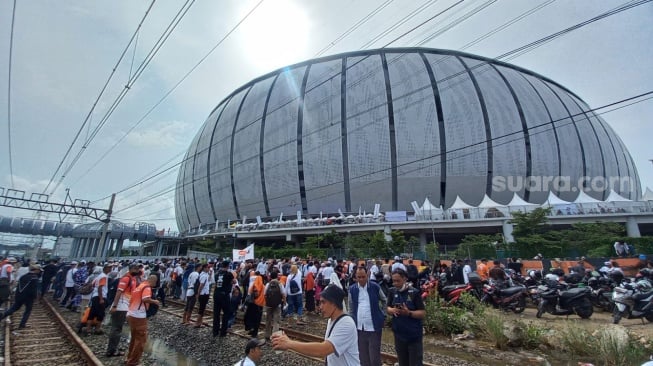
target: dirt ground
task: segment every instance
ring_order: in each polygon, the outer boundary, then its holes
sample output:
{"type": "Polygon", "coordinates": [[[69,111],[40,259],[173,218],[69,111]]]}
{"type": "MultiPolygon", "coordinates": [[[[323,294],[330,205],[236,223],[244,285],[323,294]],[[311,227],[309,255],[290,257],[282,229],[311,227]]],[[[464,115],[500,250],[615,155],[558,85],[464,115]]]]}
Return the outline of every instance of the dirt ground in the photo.
{"type": "MultiPolygon", "coordinates": [[[[562,366],[575,365],[589,361],[581,358],[550,350],[545,351],[541,350],[528,351],[517,349],[512,349],[501,351],[485,341],[477,339],[454,340],[441,336],[426,336],[425,341],[425,352],[444,353],[451,356],[488,365],[503,365],[562,366]]],[[[554,316],[550,314],[544,314],[540,320],[535,317],[536,308],[527,308],[522,314],[504,313],[507,320],[519,320],[527,323],[531,322],[545,328],[556,330],[561,330],[578,325],[591,331],[605,327],[612,324],[611,313],[596,311],[590,319],[582,319],[577,316],[554,316]]],[[[622,319],[620,325],[624,326],[637,339],[653,340],[653,324],[641,319],[622,319]]]]}

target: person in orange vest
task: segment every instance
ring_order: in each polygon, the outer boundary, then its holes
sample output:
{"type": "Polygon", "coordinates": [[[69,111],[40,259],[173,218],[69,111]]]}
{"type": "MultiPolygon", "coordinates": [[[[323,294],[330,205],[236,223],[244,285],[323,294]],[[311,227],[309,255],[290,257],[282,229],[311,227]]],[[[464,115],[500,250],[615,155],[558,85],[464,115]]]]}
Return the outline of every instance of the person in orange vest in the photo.
{"type": "Polygon", "coordinates": [[[488,260],[485,258],[483,258],[477,268],[477,272],[482,281],[484,282],[488,281],[489,277],[489,269],[487,264],[488,260]]]}

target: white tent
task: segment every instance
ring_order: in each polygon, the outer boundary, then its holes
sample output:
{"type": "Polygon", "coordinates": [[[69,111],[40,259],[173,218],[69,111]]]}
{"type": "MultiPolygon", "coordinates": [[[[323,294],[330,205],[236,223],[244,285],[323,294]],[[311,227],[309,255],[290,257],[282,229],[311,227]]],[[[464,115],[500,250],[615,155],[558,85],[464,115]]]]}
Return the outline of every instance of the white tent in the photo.
{"type": "Polygon", "coordinates": [[[604,202],[593,198],[583,191],[581,190],[578,195],[574,202],[577,206],[580,214],[594,214],[599,213],[600,207],[598,205],[604,202]]]}
{"type": "MultiPolygon", "coordinates": [[[[611,188],[611,190],[608,196],[605,200],[605,202],[632,202],[632,200],[626,198],[620,195],[613,190],[611,188]]],[[[650,193],[653,195],[653,192],[650,193]]]]}
{"type": "Polygon", "coordinates": [[[552,192],[549,190],[549,194],[546,200],[540,207],[547,208],[552,208],[552,215],[562,215],[566,214],[569,215],[578,213],[577,205],[575,204],[561,199],[552,192]]]}
{"type": "Polygon", "coordinates": [[[511,200],[507,205],[508,206],[510,211],[522,211],[527,212],[531,211],[540,205],[532,203],[530,203],[522,199],[515,191],[511,200]]]}
{"type": "Polygon", "coordinates": [[[443,213],[442,207],[437,207],[432,204],[427,197],[424,202],[421,208],[422,213],[425,219],[442,219],[443,213]]]}
{"type": "Polygon", "coordinates": [[[507,215],[508,211],[507,207],[494,201],[486,194],[481,202],[478,206],[479,210],[479,216],[483,218],[488,217],[504,217],[507,215]]]}
{"type": "Polygon", "coordinates": [[[653,191],[649,188],[647,186],[645,194],[643,195],[641,200],[644,201],[653,201],[653,191]]]}
{"type": "Polygon", "coordinates": [[[472,216],[472,210],[476,208],[472,206],[463,201],[458,195],[453,204],[448,210],[450,215],[452,219],[456,219],[471,218],[472,216]]]}
{"type": "Polygon", "coordinates": [[[553,193],[554,192],[549,191],[549,194],[546,200],[541,206],[542,207],[550,207],[556,205],[568,205],[572,203],[561,199],[553,193]]]}

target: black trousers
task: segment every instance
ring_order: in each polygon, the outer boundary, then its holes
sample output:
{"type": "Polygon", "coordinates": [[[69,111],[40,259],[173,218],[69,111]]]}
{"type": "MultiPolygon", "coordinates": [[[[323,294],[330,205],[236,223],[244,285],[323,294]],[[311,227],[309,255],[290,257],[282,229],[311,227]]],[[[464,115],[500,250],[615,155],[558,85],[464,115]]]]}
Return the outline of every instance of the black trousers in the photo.
{"type": "Polygon", "coordinates": [[[253,303],[247,304],[247,309],[244,316],[245,329],[250,331],[250,333],[254,338],[258,333],[262,317],[262,307],[253,303]]]}
{"type": "Polygon", "coordinates": [[[228,326],[228,322],[231,316],[230,301],[229,294],[220,291],[216,291],[214,296],[213,313],[213,323],[212,330],[213,336],[226,336],[228,326]],[[220,317],[220,312],[222,312],[222,323],[220,317]]]}
{"type": "Polygon", "coordinates": [[[412,341],[404,341],[397,339],[395,334],[395,349],[397,354],[399,366],[423,366],[423,343],[422,338],[412,341]]]}
{"type": "Polygon", "coordinates": [[[22,297],[16,296],[14,302],[10,308],[8,309],[1,315],[0,320],[10,315],[19,310],[21,306],[25,305],[25,308],[19,327],[24,328],[31,313],[33,305],[34,298],[30,297],[22,297]]]}

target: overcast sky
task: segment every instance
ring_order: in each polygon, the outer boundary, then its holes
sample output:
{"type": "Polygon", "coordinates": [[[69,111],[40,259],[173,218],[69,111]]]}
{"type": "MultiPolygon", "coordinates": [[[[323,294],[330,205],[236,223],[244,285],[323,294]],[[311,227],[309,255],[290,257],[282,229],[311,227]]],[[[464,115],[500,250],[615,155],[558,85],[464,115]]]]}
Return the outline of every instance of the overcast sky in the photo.
{"type": "MultiPolygon", "coordinates": [[[[108,196],[179,162],[211,110],[230,92],[254,78],[275,69],[321,55],[381,47],[432,16],[456,4],[459,0],[420,1],[416,0],[297,1],[266,0],[166,98],[143,118],[259,1],[198,0],[192,6],[94,138],[83,148],[117,97],[184,3],[180,1],[159,1],[154,4],[139,33],[136,44],[130,47],[63,167],[68,168],[77,152],[84,151],[59,185],[61,170],[47,192],[58,186],[51,199],[60,201],[69,187],[73,198],[92,200],[95,207],[108,207],[108,196]],[[421,7],[417,15],[395,29],[390,27],[421,7]],[[359,21],[361,26],[347,33],[359,21]]],[[[42,192],[61,161],[151,1],[37,1],[19,0],[16,7],[11,80],[11,134],[14,188],[28,192],[42,192]]],[[[508,62],[541,74],[569,88],[594,108],[653,90],[653,4],[648,3],[585,26],[508,62]]],[[[492,58],[589,19],[627,2],[578,0],[538,1],[508,0],[483,2],[465,0],[434,20],[392,43],[390,47],[417,46],[459,50],[492,58]],[[536,12],[465,49],[470,42],[526,12],[539,7],[536,12]],[[451,28],[449,24],[486,3],[491,4],[451,28]]],[[[117,195],[114,217],[125,222],[140,221],[154,222],[160,228],[176,230],[173,207],[177,165],[165,174],[117,195]],[[139,204],[159,192],[168,192],[139,204]]],[[[644,186],[653,187],[653,151],[651,147],[653,99],[602,115],[630,149],[644,186]]],[[[11,187],[8,146],[8,80],[12,1],[0,1],[0,187],[11,187]]],[[[0,216],[33,217],[31,212],[0,208],[0,216]]]]}

